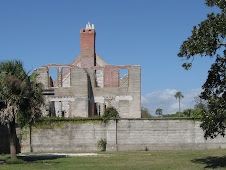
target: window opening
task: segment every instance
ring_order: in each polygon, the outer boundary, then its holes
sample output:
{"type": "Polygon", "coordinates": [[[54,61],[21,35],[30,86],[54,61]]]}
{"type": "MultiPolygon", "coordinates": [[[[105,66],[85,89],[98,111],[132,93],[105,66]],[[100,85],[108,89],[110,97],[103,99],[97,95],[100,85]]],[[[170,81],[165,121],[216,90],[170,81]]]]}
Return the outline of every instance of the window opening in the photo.
{"type": "Polygon", "coordinates": [[[120,78],[125,78],[123,77],[128,76],[128,68],[124,69],[121,69],[119,70],[120,74],[120,78]]]}
{"type": "Polygon", "coordinates": [[[57,67],[53,67],[55,68],[49,68],[49,87],[58,87],[57,80],[57,67]]]}
{"type": "Polygon", "coordinates": [[[124,69],[119,69],[120,83],[119,81],[120,86],[128,86],[129,81],[128,80],[128,68],[124,69]]]}

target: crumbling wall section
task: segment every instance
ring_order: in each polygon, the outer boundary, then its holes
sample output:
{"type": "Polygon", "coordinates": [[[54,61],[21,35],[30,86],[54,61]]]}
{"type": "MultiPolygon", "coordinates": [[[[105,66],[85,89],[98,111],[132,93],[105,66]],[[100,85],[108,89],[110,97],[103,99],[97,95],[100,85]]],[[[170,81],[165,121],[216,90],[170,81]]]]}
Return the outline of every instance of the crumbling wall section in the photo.
{"type": "Polygon", "coordinates": [[[64,102],[65,98],[62,98],[61,101],[55,101],[55,115],[58,117],[69,117],[69,106],[70,108],[69,104],[69,101],[65,101],[64,102]]]}
{"type": "Polygon", "coordinates": [[[104,71],[101,69],[97,69],[99,70],[95,70],[95,76],[94,74],[95,77],[96,85],[94,86],[99,87],[103,88],[104,86],[104,71]]]}
{"type": "Polygon", "coordinates": [[[41,67],[33,71],[37,74],[37,79],[36,77],[37,82],[41,82],[44,86],[44,88],[48,88],[49,86],[49,71],[48,67],[41,67]]]}
{"type": "MultiPolygon", "coordinates": [[[[57,70],[59,75],[57,80],[60,84],[62,80],[62,85],[56,88],[52,88],[46,85],[45,91],[46,107],[43,111],[44,115],[50,115],[70,117],[88,117],[96,115],[102,115],[107,107],[112,106],[116,108],[122,118],[140,118],[141,116],[140,105],[141,95],[141,83],[140,66],[116,66],[108,65],[104,67],[94,67],[89,69],[85,69],[78,67],[73,67],[67,68],[62,74],[62,68],[57,70]],[[128,75],[122,78],[119,78],[119,68],[128,68],[128,75]],[[52,101],[51,107],[54,107],[54,109],[50,109],[49,104],[52,101]]],[[[42,67],[38,69],[40,78],[38,79],[48,85],[48,67],[42,67]]]]}
{"type": "Polygon", "coordinates": [[[120,87],[128,87],[129,85],[129,80],[128,75],[126,75],[122,78],[120,78],[120,83],[119,81],[120,87]]]}
{"type": "Polygon", "coordinates": [[[71,88],[78,92],[74,94],[74,102],[73,100],[71,106],[72,116],[75,117],[88,117],[89,106],[88,89],[88,76],[84,69],[77,67],[71,69],[71,88]]]}
{"type": "Polygon", "coordinates": [[[69,74],[64,77],[63,76],[62,86],[65,87],[70,87],[70,80],[71,82],[70,72],[69,74]]]}
{"type": "Polygon", "coordinates": [[[129,106],[129,114],[127,118],[141,118],[141,70],[140,66],[132,66],[129,70],[129,81],[128,94],[134,99],[130,101],[129,106]]]}
{"type": "Polygon", "coordinates": [[[93,66],[94,66],[94,57],[82,57],[81,60],[81,67],[84,68],[89,68],[93,66]]]}
{"type": "Polygon", "coordinates": [[[119,68],[112,65],[106,65],[104,71],[104,87],[118,87],[119,85],[119,68]]]}
{"type": "Polygon", "coordinates": [[[94,72],[94,73],[89,72],[90,75],[95,74],[91,80],[93,82],[99,83],[98,80],[101,80],[102,77],[104,77],[104,83],[108,83],[106,88],[106,84],[102,87],[95,86],[93,89],[94,95],[93,99],[92,99],[96,105],[97,110],[98,114],[102,115],[107,107],[112,106],[116,108],[119,113],[120,117],[125,118],[140,118],[141,116],[140,106],[141,94],[141,79],[140,66],[107,66],[103,68],[99,67],[93,68],[94,72]],[[116,86],[116,82],[119,83],[119,71],[120,68],[127,68],[128,70],[128,74],[130,75],[125,75],[121,80],[120,78],[120,82],[121,83],[116,86]],[[103,73],[104,75],[98,73],[99,70],[104,70],[103,73]],[[114,80],[114,75],[117,80],[115,82],[114,80]]]}
{"type": "Polygon", "coordinates": [[[56,81],[56,82],[60,82],[57,84],[63,84],[56,87],[52,87],[48,85],[48,66],[39,68],[37,72],[39,76],[37,80],[42,83],[45,84],[43,91],[44,96],[45,100],[45,107],[42,108],[44,117],[45,116],[49,115],[53,116],[63,117],[88,117],[89,102],[88,91],[88,76],[84,69],[77,67],[72,67],[68,68],[65,70],[68,74],[69,75],[65,75],[62,71],[62,65],[58,67],[58,66],[55,65],[50,67],[56,67],[61,69],[58,69],[58,75],[59,75],[56,81]]]}
{"type": "Polygon", "coordinates": [[[108,65],[97,53],[96,56],[96,66],[100,66],[103,67],[107,65],[108,65]]]}

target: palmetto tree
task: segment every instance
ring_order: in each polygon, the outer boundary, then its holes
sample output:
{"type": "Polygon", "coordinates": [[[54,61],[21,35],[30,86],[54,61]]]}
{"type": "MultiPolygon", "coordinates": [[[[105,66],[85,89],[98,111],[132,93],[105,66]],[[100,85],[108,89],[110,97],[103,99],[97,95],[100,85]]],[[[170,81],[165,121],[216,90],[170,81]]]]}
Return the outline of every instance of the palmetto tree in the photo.
{"type": "Polygon", "coordinates": [[[27,123],[31,123],[38,115],[41,115],[40,107],[43,103],[43,100],[41,90],[41,85],[35,81],[35,75],[33,74],[29,76],[24,70],[23,65],[21,61],[14,60],[12,61],[6,61],[0,62],[0,122],[3,124],[8,124],[10,133],[10,145],[11,159],[16,159],[16,119],[21,121],[21,126],[27,123]]]}
{"type": "Polygon", "coordinates": [[[181,112],[180,100],[185,97],[184,96],[182,93],[183,92],[178,92],[180,91],[176,92],[177,93],[173,96],[177,99],[178,97],[179,101],[179,112],[181,112]]]}

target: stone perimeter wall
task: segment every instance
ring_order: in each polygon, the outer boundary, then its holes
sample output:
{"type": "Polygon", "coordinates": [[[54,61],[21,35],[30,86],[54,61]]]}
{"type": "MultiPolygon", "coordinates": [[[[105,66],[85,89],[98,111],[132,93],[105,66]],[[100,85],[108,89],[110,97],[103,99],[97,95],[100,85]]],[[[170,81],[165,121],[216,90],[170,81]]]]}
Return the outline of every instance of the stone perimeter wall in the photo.
{"type": "Polygon", "coordinates": [[[24,133],[22,139],[21,152],[30,152],[31,150],[34,152],[84,152],[101,151],[97,147],[97,143],[101,138],[107,140],[107,151],[130,151],[145,150],[146,146],[150,150],[193,150],[226,148],[226,138],[219,136],[217,138],[205,140],[203,136],[204,134],[200,127],[200,122],[191,120],[185,120],[181,119],[177,120],[155,120],[133,119],[121,119],[116,122],[112,120],[106,125],[103,123],[96,121],[84,123],[74,123],[66,122],[60,127],[45,129],[43,129],[32,127],[31,139],[29,135],[29,129],[24,133]]]}

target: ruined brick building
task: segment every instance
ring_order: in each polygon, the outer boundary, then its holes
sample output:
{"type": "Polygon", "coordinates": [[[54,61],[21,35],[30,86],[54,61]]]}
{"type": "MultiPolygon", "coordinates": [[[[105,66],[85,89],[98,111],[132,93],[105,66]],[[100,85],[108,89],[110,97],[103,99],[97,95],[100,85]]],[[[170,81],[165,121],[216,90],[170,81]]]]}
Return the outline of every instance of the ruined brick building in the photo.
{"type": "Polygon", "coordinates": [[[95,52],[95,38],[96,34],[95,32],[94,25],[91,26],[89,22],[84,29],[80,29],[81,45],[81,54],[70,64],[65,64],[59,65],[53,64],[45,65],[35,70],[38,74],[38,81],[42,82],[44,86],[45,107],[43,110],[44,115],[72,117],[90,117],[96,115],[102,115],[107,107],[112,106],[116,108],[122,118],[141,118],[141,71],[140,66],[125,65],[119,66],[109,65],[99,56],[95,52]],[[53,68],[57,70],[57,78],[53,81],[49,71],[53,68]],[[120,78],[120,71],[124,69],[128,70],[128,74],[120,78]]]}

